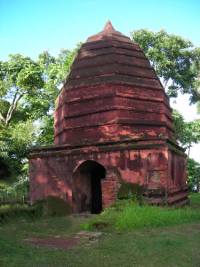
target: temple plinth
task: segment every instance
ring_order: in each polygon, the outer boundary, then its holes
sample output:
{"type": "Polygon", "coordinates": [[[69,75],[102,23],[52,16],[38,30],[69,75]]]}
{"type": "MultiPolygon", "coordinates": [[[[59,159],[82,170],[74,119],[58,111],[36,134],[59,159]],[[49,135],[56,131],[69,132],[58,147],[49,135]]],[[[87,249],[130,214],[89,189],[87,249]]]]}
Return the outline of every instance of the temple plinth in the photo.
{"type": "Polygon", "coordinates": [[[178,146],[175,137],[172,116],[168,98],[160,81],[141,48],[127,37],[115,30],[109,21],[102,32],[88,38],[81,47],[72,65],[70,73],[56,101],[56,107],[54,117],[54,145],[47,147],[33,149],[30,155],[30,195],[32,203],[49,195],[54,195],[65,199],[71,206],[73,212],[88,212],[97,213],[116,201],[118,192],[123,183],[139,184],[145,188],[144,197],[149,203],[161,205],[182,205],[187,203],[186,164],[186,156],[182,148],[178,146]]]}

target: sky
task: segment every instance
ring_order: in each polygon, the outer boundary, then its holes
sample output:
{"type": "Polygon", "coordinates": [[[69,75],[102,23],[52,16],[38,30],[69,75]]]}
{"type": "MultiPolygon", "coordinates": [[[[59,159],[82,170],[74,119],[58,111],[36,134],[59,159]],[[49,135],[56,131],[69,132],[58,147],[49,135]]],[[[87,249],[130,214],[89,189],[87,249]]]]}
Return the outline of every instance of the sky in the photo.
{"type": "MultiPolygon", "coordinates": [[[[196,46],[200,46],[200,0],[0,0],[0,60],[7,60],[9,54],[19,53],[36,59],[39,53],[47,49],[54,56],[63,48],[72,49],[80,42],[84,42],[89,36],[101,31],[107,21],[111,20],[113,25],[116,29],[124,34],[129,36],[132,31],[144,28],[154,31],[163,29],[170,33],[176,34],[190,40],[196,46]]],[[[196,112],[195,106],[189,106],[188,96],[180,96],[175,103],[171,103],[172,107],[177,108],[184,116],[188,120],[192,120],[200,117],[196,112]]],[[[200,144],[191,150],[191,156],[200,162],[200,144]]]]}

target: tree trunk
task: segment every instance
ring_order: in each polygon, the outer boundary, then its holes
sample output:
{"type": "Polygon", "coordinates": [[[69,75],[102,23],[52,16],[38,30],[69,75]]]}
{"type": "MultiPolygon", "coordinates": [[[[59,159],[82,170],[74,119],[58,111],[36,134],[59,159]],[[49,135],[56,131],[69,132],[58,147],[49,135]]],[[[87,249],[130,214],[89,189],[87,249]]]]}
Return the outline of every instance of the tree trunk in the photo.
{"type": "Polygon", "coordinates": [[[187,156],[189,159],[190,155],[191,143],[188,147],[188,151],[187,156]]]}

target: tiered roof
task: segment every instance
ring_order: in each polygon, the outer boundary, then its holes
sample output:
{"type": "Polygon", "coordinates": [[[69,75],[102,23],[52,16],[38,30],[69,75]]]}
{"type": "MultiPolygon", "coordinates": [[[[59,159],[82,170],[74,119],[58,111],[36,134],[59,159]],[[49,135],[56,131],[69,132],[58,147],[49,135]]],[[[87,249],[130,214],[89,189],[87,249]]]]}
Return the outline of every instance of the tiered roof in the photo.
{"type": "Polygon", "coordinates": [[[86,42],[82,45],[72,66],[71,71],[61,92],[57,100],[57,106],[55,114],[55,143],[75,145],[80,144],[90,144],[128,140],[174,139],[174,135],[170,108],[168,99],[160,82],[154,70],[145,56],[141,48],[127,37],[115,30],[109,21],[101,32],[88,38],[86,42]]]}

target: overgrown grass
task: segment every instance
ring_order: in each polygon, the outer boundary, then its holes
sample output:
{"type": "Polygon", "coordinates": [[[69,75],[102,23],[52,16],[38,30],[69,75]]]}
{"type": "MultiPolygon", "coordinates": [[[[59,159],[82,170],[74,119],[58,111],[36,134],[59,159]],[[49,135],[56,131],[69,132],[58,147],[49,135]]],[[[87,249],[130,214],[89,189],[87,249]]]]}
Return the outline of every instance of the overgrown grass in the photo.
{"type": "Polygon", "coordinates": [[[3,224],[7,223],[10,221],[21,219],[32,220],[38,219],[41,215],[35,207],[30,207],[27,205],[16,204],[12,205],[6,205],[0,206],[0,225],[3,224]]]}
{"type": "Polygon", "coordinates": [[[189,197],[190,199],[190,204],[191,208],[200,208],[200,193],[191,193],[189,197]]]}
{"type": "Polygon", "coordinates": [[[195,209],[195,206],[199,205],[200,201],[200,194],[192,194],[191,197],[191,206],[188,206],[180,208],[167,208],[152,206],[144,205],[140,206],[137,202],[128,200],[119,202],[112,207],[106,209],[105,211],[91,219],[89,222],[83,225],[83,229],[88,230],[98,229],[103,228],[118,230],[129,230],[147,228],[152,228],[166,226],[178,225],[186,223],[191,223],[200,222],[200,209],[195,209]]]}
{"type": "Polygon", "coordinates": [[[43,217],[43,218],[48,217],[54,216],[56,217],[68,215],[70,212],[70,208],[68,204],[69,203],[67,203],[61,199],[57,198],[58,197],[49,196],[46,200],[42,200],[31,206],[24,204],[17,204],[1,205],[0,208],[0,224],[3,224],[11,222],[13,220],[17,220],[22,218],[31,221],[29,220],[34,220],[43,217]]]}
{"type": "MultiPolygon", "coordinates": [[[[105,211],[103,214],[95,217],[94,221],[100,220],[100,218],[104,218],[101,222],[107,222],[109,225],[106,230],[96,243],[83,243],[69,250],[63,250],[36,246],[28,244],[24,241],[31,238],[68,238],[80,231],[80,224],[91,225],[91,219],[80,217],[67,216],[63,217],[42,217],[34,221],[28,221],[22,218],[10,220],[7,224],[0,225],[0,266],[3,267],[37,267],[65,267],[86,267],[90,266],[99,267],[122,267],[195,267],[199,266],[200,260],[200,255],[199,251],[200,243],[200,223],[190,223],[188,219],[184,225],[179,221],[179,225],[167,227],[166,223],[159,229],[157,225],[152,227],[146,226],[142,229],[132,228],[132,221],[131,228],[127,231],[116,231],[115,219],[123,215],[123,202],[121,202],[114,207],[105,211]]],[[[199,213],[200,207],[200,194],[195,194],[191,196],[191,206],[187,208],[176,209],[188,212],[187,209],[199,213]]],[[[138,214],[138,218],[144,211],[145,207],[137,206],[138,214]],[[141,208],[144,208],[142,213],[141,208]]],[[[163,212],[171,212],[175,214],[173,209],[168,211],[164,207],[163,212]]],[[[159,216],[159,212],[153,216],[159,216]]],[[[161,209],[156,208],[157,212],[161,209]]],[[[130,203],[127,203],[127,209],[130,203]]],[[[96,228],[92,225],[92,229],[96,228]]],[[[184,217],[184,214],[179,215],[184,217]]],[[[154,212],[150,209],[152,214],[154,212]]]]}

